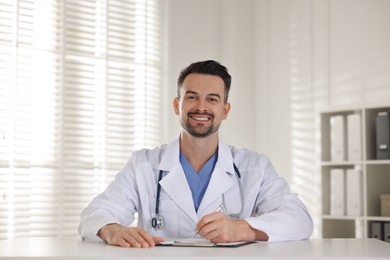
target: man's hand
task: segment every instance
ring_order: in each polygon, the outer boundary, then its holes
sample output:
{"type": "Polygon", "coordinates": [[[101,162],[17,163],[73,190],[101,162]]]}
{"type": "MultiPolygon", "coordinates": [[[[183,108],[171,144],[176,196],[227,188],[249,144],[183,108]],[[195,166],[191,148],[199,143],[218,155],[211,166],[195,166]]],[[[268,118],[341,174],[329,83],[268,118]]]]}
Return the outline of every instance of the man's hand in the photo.
{"type": "Polygon", "coordinates": [[[261,231],[257,230],[253,228],[244,220],[236,220],[232,219],[228,216],[221,212],[217,212],[203,216],[197,224],[197,229],[199,234],[203,237],[215,243],[222,242],[252,241],[268,241],[268,235],[261,231]]]}
{"type": "Polygon", "coordinates": [[[125,227],[118,224],[108,224],[99,230],[98,235],[101,239],[105,241],[110,245],[125,247],[129,247],[142,248],[152,247],[161,242],[165,240],[160,237],[153,237],[149,235],[146,231],[141,228],[135,227],[125,227]]]}

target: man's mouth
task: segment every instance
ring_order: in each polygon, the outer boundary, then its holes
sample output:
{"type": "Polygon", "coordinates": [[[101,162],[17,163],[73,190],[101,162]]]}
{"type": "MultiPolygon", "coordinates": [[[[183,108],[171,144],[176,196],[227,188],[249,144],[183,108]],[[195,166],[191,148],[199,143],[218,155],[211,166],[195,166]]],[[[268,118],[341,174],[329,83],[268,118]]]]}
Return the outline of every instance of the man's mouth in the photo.
{"type": "Polygon", "coordinates": [[[192,119],[199,121],[207,121],[211,119],[208,117],[199,117],[191,116],[192,119]]]}
{"type": "Polygon", "coordinates": [[[213,117],[212,115],[208,114],[192,114],[190,112],[188,116],[193,119],[197,121],[207,121],[212,119],[213,117]]]}

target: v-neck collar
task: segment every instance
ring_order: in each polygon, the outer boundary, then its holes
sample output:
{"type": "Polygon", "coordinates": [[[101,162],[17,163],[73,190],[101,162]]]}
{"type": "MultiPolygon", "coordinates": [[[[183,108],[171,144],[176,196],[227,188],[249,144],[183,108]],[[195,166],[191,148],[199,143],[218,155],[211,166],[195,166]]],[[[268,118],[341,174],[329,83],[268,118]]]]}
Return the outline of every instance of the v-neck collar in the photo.
{"type": "Polygon", "coordinates": [[[218,150],[205,164],[199,172],[199,173],[195,170],[183,153],[180,152],[179,159],[186,177],[188,184],[190,188],[194,204],[195,210],[197,211],[202,200],[210,180],[216,164],[218,156],[218,150]]]}

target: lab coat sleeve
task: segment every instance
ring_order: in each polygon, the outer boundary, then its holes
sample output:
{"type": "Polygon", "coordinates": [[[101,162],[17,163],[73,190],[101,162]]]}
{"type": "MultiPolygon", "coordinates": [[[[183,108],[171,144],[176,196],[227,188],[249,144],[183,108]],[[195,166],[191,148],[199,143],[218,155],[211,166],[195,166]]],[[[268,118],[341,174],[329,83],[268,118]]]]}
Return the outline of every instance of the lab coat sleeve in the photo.
{"type": "Polygon", "coordinates": [[[313,224],[312,219],[306,207],[296,194],[290,192],[287,182],[277,174],[272,164],[268,161],[265,165],[265,172],[260,185],[258,196],[256,200],[256,207],[253,216],[246,219],[249,225],[254,228],[265,232],[269,237],[269,242],[283,241],[300,240],[309,238],[311,236],[313,229],[313,224]]]}
{"type": "Polygon", "coordinates": [[[105,225],[113,223],[117,223],[128,227],[134,220],[134,213],[136,212],[137,204],[137,190],[134,179],[134,173],[132,165],[132,159],[130,159],[125,166],[116,176],[114,181],[107,187],[105,191],[93,199],[89,205],[81,212],[81,219],[78,231],[84,240],[99,242],[103,242],[97,235],[98,231],[105,225]]]}

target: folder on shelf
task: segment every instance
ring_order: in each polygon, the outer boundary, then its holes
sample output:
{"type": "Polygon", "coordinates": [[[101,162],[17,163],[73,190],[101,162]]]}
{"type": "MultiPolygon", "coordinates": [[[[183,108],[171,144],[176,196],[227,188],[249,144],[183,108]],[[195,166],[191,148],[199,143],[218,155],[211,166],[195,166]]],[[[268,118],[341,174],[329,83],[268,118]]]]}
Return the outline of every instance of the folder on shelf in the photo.
{"type": "Polygon", "coordinates": [[[361,171],[358,169],[347,169],[346,172],[346,201],[347,215],[350,216],[360,216],[363,214],[362,197],[363,199],[362,192],[362,182],[361,171]]]}
{"type": "Polygon", "coordinates": [[[346,150],[346,140],[345,117],[341,115],[336,115],[338,116],[331,116],[330,119],[330,143],[331,161],[336,162],[345,161],[346,157],[345,148],[346,150]]]}
{"type": "Polygon", "coordinates": [[[362,145],[361,141],[362,137],[361,132],[361,118],[360,114],[352,114],[347,116],[347,159],[350,161],[360,161],[362,158],[362,145]]]}
{"type": "Polygon", "coordinates": [[[390,159],[390,120],[389,113],[387,112],[379,112],[376,119],[376,154],[377,159],[390,159]]]}
{"type": "Polygon", "coordinates": [[[335,168],[330,170],[330,214],[336,216],[341,216],[345,215],[345,173],[344,169],[337,169],[335,168]]]}
{"type": "Polygon", "coordinates": [[[381,240],[383,240],[383,223],[381,222],[371,222],[370,233],[370,238],[375,238],[381,240]]]}

